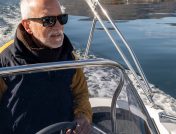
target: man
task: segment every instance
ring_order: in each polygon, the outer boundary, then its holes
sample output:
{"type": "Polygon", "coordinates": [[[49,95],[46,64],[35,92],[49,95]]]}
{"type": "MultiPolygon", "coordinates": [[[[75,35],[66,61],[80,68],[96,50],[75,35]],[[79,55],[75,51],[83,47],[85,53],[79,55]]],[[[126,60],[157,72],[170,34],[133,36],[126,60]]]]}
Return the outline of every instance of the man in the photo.
{"type": "MultiPolygon", "coordinates": [[[[75,120],[80,125],[74,130],[78,133],[90,133],[90,126],[92,115],[90,104],[88,100],[88,91],[85,78],[81,69],[71,69],[67,70],[63,70],[31,74],[3,77],[0,80],[0,134],[33,134],[47,126],[58,122],[71,121],[75,120]]],[[[67,36],[63,33],[64,27],[63,25],[67,23],[67,14],[62,14],[60,5],[57,0],[21,0],[20,6],[21,10],[22,20],[17,29],[15,36],[14,43],[5,44],[0,50],[0,67],[14,66],[21,65],[70,60],[74,60],[75,58],[72,52],[73,48],[67,36]]]]}

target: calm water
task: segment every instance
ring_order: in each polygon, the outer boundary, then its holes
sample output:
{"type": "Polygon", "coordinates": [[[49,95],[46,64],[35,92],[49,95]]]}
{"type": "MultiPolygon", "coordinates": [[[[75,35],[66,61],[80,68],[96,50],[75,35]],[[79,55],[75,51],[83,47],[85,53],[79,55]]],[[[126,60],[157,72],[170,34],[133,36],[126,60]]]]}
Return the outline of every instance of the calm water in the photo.
{"type": "MultiPolygon", "coordinates": [[[[117,25],[121,31],[136,54],[147,77],[149,81],[157,86],[162,90],[176,99],[176,32],[176,6],[176,1],[166,1],[160,2],[159,0],[154,2],[146,1],[140,2],[132,0],[133,1],[124,1],[122,0],[118,2],[115,0],[109,1],[103,0],[103,2],[108,4],[106,6],[113,17],[117,25]],[[111,2],[114,5],[110,5],[111,2]]],[[[86,44],[91,24],[91,19],[89,15],[91,16],[91,12],[87,11],[87,7],[83,4],[77,3],[73,3],[76,1],[66,0],[61,0],[63,4],[67,4],[66,5],[66,12],[67,12],[75,16],[70,16],[70,19],[68,23],[65,28],[65,32],[71,39],[74,44],[78,47],[84,48],[86,44]],[[76,8],[74,7],[77,6],[77,10],[72,10],[76,8]]],[[[18,0],[13,1],[11,0],[0,0],[1,5],[0,12],[0,42],[1,44],[8,40],[8,37],[13,37],[14,32],[16,25],[19,21],[19,13],[18,6],[13,5],[14,3],[18,3],[18,0]]],[[[91,49],[91,53],[95,54],[98,57],[111,58],[109,59],[115,60],[123,64],[124,64],[120,57],[116,52],[113,46],[107,37],[101,26],[98,24],[96,28],[95,35],[91,49]]],[[[124,51],[125,53],[127,52],[124,48],[118,37],[116,40],[124,51]]],[[[107,26],[114,35],[114,30],[110,27],[108,22],[106,22],[107,26]]]]}
{"type": "MultiPolygon", "coordinates": [[[[117,25],[136,54],[149,82],[153,83],[162,90],[176,99],[176,26],[176,7],[172,6],[176,4],[175,1],[167,1],[165,2],[143,3],[124,5],[125,4],[119,5],[107,6],[117,25]]],[[[72,40],[79,47],[85,48],[87,41],[88,35],[89,29],[90,31],[91,22],[89,17],[72,16],[66,28],[66,33],[70,36],[72,40]]],[[[99,57],[102,57],[112,59],[124,64],[124,63],[116,51],[99,24],[96,27],[95,35],[91,49],[91,52],[95,54],[99,57]]],[[[117,37],[116,40],[129,58],[129,55],[123,46],[122,42],[117,37]]],[[[81,13],[77,13],[77,9],[74,13],[73,11],[72,14],[79,15],[90,15],[80,10],[81,13]]],[[[110,30],[115,36],[114,30],[110,27],[108,22],[105,22],[110,30]]],[[[69,6],[70,10],[72,8],[69,6]]]]}
{"type": "MultiPolygon", "coordinates": [[[[133,49],[136,54],[147,77],[150,82],[158,86],[162,90],[168,94],[176,98],[176,43],[176,27],[170,24],[176,22],[176,17],[166,17],[159,19],[140,19],[128,21],[117,22],[117,24],[130,45],[133,49]]],[[[91,52],[95,54],[99,57],[109,58],[117,61],[123,64],[123,62],[120,57],[116,52],[113,46],[102,30],[100,26],[97,26],[93,43],[91,48],[91,52]]],[[[71,20],[66,27],[66,32],[71,38],[77,46],[84,48],[88,37],[88,32],[90,28],[91,24],[89,21],[83,21],[87,17],[71,17],[71,20]]],[[[122,43],[117,38],[117,40],[122,48],[124,50],[122,43]]]]}

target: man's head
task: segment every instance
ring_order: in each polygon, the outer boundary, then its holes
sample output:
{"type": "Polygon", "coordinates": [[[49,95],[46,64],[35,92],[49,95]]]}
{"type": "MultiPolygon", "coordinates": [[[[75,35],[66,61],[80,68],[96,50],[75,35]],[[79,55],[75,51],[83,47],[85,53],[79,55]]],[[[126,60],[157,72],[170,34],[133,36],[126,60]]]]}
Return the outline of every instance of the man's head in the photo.
{"type": "Polygon", "coordinates": [[[38,41],[45,46],[49,47],[50,48],[57,48],[61,46],[62,46],[63,42],[64,35],[63,32],[64,29],[63,24],[60,23],[56,18],[62,19],[60,18],[62,17],[55,17],[62,14],[61,7],[59,1],[57,0],[21,0],[20,7],[21,8],[22,22],[21,22],[27,32],[33,36],[38,41]],[[55,22],[54,25],[49,26],[43,24],[47,18],[41,19],[37,19],[39,18],[46,17],[49,16],[56,16],[52,19],[50,18],[48,18],[55,22]]]}

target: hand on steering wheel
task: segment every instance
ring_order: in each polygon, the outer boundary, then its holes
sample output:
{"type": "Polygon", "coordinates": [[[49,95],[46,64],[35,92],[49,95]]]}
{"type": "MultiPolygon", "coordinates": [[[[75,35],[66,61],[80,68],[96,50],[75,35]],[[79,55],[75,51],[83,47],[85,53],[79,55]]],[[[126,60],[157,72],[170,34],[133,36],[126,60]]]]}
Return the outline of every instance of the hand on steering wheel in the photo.
{"type": "Polygon", "coordinates": [[[76,128],[77,124],[76,122],[59,122],[61,123],[56,123],[51,125],[44,128],[35,134],[52,134],[58,132],[60,132],[60,134],[65,134],[62,132],[65,132],[66,134],[69,133],[70,134],[74,134],[73,130],[76,128]],[[66,132],[67,130],[71,131],[69,132],[66,133],[66,132]]]}

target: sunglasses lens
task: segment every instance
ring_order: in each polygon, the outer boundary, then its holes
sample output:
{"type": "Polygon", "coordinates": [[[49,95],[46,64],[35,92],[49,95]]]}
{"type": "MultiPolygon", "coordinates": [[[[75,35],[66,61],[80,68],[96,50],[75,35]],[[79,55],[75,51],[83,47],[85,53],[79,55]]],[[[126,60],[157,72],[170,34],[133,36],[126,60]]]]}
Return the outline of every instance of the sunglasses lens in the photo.
{"type": "Polygon", "coordinates": [[[68,19],[68,14],[61,14],[63,15],[59,15],[57,18],[60,24],[63,25],[67,23],[68,19]]]}
{"type": "Polygon", "coordinates": [[[51,27],[55,25],[56,23],[56,19],[58,19],[59,23],[62,25],[66,24],[68,20],[68,14],[63,14],[56,17],[54,16],[50,16],[44,17],[42,18],[43,26],[46,27],[51,27]]]}
{"type": "Polygon", "coordinates": [[[43,26],[46,27],[51,27],[55,25],[56,21],[56,17],[50,16],[43,18],[43,26]]]}

